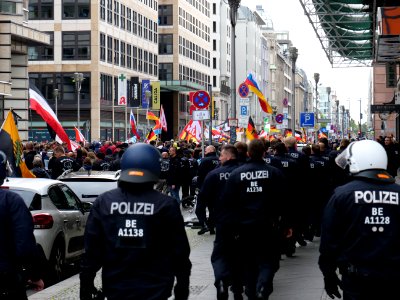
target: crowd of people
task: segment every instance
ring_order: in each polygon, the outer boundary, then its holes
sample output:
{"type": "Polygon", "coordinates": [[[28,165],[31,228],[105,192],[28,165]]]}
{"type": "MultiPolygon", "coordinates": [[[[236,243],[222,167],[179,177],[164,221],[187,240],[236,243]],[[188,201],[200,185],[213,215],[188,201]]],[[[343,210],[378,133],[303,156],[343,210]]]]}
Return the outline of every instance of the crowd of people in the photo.
{"type": "MultiPolygon", "coordinates": [[[[305,246],[316,237],[321,237],[321,253],[319,265],[324,276],[325,288],[331,298],[340,296],[338,287],[343,288],[345,299],[371,299],[361,289],[363,283],[376,282],[393,292],[386,282],[394,282],[400,278],[400,272],[395,270],[400,263],[390,246],[397,250],[397,239],[400,232],[396,227],[400,222],[399,200],[400,190],[394,179],[400,166],[399,144],[391,137],[383,137],[376,140],[353,141],[346,139],[330,141],[324,137],[298,151],[296,137],[291,136],[280,139],[255,139],[247,143],[201,145],[197,143],[185,141],[173,141],[130,144],[117,142],[87,143],[74,151],[68,151],[64,145],[27,142],[24,146],[24,159],[28,168],[38,177],[57,178],[66,171],[121,170],[118,188],[102,194],[94,203],[85,232],[85,255],[82,263],[81,282],[81,299],[95,299],[99,294],[92,283],[98,269],[103,268],[103,290],[108,299],[168,299],[173,288],[177,300],[188,299],[191,264],[189,259],[190,249],[185,231],[181,210],[196,205],[195,211],[201,227],[197,233],[216,235],[211,258],[214,271],[217,300],[227,300],[231,289],[235,300],[243,299],[243,292],[250,299],[268,299],[273,290],[273,279],[282,256],[293,257],[297,246],[305,246]],[[384,274],[387,271],[392,276],[389,281],[384,274]],[[342,282],[337,275],[337,268],[342,276],[342,282]]],[[[0,193],[0,206],[11,196],[0,193]]]]}

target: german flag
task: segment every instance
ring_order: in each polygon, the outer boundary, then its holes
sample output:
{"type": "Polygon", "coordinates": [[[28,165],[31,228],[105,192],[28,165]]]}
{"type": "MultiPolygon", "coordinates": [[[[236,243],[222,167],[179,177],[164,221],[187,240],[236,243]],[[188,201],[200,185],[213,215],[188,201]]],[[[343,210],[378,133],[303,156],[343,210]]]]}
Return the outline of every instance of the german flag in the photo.
{"type": "Polygon", "coordinates": [[[250,115],[246,131],[246,136],[249,141],[253,140],[254,139],[258,139],[258,134],[257,134],[255,126],[253,121],[250,115]]]}
{"type": "Polygon", "coordinates": [[[154,133],[153,129],[150,129],[149,133],[147,135],[146,139],[146,143],[148,143],[153,140],[156,140],[157,139],[157,135],[154,133]]]}
{"type": "Polygon", "coordinates": [[[13,115],[12,110],[10,110],[7,115],[6,119],[2,125],[0,132],[0,149],[5,153],[10,167],[12,171],[11,177],[15,177],[34,178],[37,177],[31,173],[22,159],[22,153],[23,147],[19,135],[18,131],[13,115]]]}

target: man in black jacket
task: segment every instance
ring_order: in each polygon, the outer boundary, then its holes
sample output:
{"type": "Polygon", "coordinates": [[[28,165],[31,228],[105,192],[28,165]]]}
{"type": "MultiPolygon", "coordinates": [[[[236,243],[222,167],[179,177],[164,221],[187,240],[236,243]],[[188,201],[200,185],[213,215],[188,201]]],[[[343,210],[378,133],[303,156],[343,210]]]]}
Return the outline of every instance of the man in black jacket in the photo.
{"type": "Polygon", "coordinates": [[[119,180],[119,187],[99,196],[95,201],[88,219],[85,234],[85,252],[82,263],[80,295],[82,300],[93,299],[97,293],[93,280],[98,270],[102,267],[102,277],[103,291],[108,300],[166,300],[170,297],[175,278],[176,282],[174,293],[176,300],[187,300],[189,295],[189,279],[191,268],[191,263],[189,259],[190,249],[179,204],[172,198],[153,189],[154,183],[158,181],[161,170],[160,165],[161,155],[155,147],[142,143],[137,143],[127,149],[121,160],[121,174],[119,180]]]}
{"type": "MultiPolygon", "coordinates": [[[[32,216],[22,198],[16,193],[0,188],[0,300],[26,300],[26,284],[29,283],[38,291],[43,289],[44,285],[39,272],[41,267],[38,250],[33,232],[33,225],[32,216]],[[27,276],[28,282],[24,280],[27,276]]],[[[2,185],[7,174],[6,167],[6,155],[0,150],[0,186],[2,185]]]]}
{"type": "Polygon", "coordinates": [[[338,287],[343,288],[343,298],[353,300],[392,299],[397,299],[399,292],[398,284],[400,280],[400,187],[394,183],[394,178],[386,171],[388,160],[385,150],[379,143],[369,140],[352,142],[335,160],[338,166],[349,171],[351,175],[352,181],[336,188],[325,209],[322,225],[320,248],[319,266],[324,276],[325,290],[332,299],[341,297],[338,287]],[[341,282],[336,272],[338,268],[341,275],[341,282]]]}

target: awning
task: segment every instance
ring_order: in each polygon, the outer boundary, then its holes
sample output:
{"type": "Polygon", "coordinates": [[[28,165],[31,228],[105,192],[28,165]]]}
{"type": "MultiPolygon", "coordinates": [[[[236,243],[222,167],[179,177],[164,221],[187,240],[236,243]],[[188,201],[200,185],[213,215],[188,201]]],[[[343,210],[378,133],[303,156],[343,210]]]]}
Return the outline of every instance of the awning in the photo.
{"type": "Polygon", "coordinates": [[[171,81],[160,81],[160,91],[163,92],[186,92],[202,90],[206,90],[206,88],[202,85],[192,82],[184,80],[173,80],[171,81]]]}
{"type": "Polygon", "coordinates": [[[381,36],[375,34],[377,28],[378,8],[380,7],[399,6],[398,0],[299,0],[316,33],[326,54],[328,59],[333,67],[364,66],[371,66],[373,61],[381,62],[396,59],[393,54],[395,51],[399,52],[397,45],[393,47],[394,42],[393,37],[382,38],[381,36]]]}

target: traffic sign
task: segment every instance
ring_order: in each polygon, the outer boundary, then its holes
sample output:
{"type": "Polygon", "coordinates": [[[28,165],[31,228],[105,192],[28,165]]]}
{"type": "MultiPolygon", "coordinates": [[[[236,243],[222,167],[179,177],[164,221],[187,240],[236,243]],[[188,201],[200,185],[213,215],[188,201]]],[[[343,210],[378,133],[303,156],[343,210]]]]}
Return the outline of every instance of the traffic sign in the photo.
{"type": "Polygon", "coordinates": [[[275,119],[277,123],[281,124],[282,123],[284,118],[283,114],[280,114],[276,115],[275,119]]]}
{"type": "Polygon", "coordinates": [[[240,115],[243,116],[248,116],[248,108],[250,108],[246,105],[242,105],[241,107],[240,105],[240,115]]]}
{"type": "Polygon", "coordinates": [[[315,118],[314,113],[300,113],[300,126],[303,127],[314,127],[315,123],[315,118]]]}
{"type": "Polygon", "coordinates": [[[249,88],[248,88],[247,84],[243,83],[241,83],[238,89],[238,94],[239,92],[240,97],[245,98],[248,96],[249,92],[249,88]]]}
{"type": "Polygon", "coordinates": [[[193,98],[193,104],[196,108],[201,109],[205,109],[209,106],[210,102],[210,98],[209,94],[205,91],[198,91],[194,93],[193,98]]]}
{"type": "Polygon", "coordinates": [[[209,110],[194,110],[192,116],[194,121],[209,120],[210,118],[210,114],[209,110]]]}

